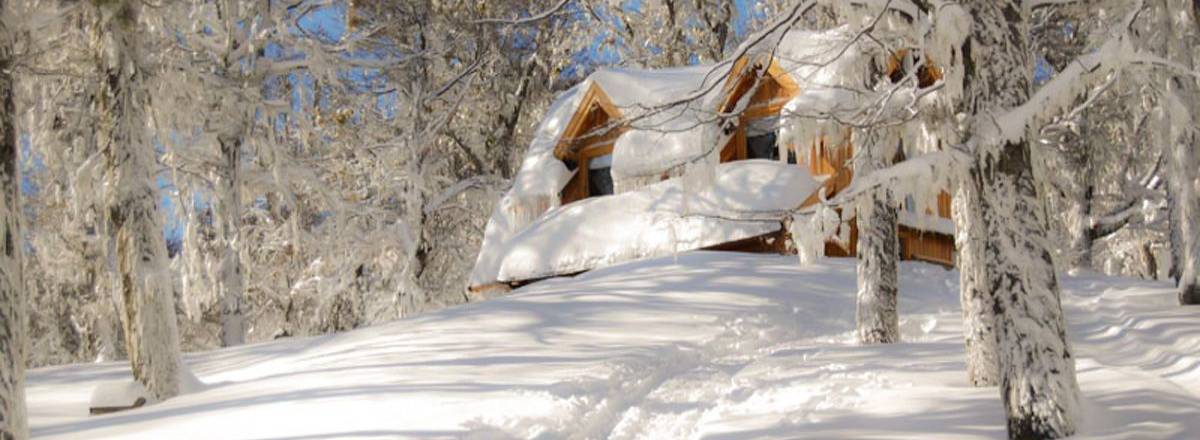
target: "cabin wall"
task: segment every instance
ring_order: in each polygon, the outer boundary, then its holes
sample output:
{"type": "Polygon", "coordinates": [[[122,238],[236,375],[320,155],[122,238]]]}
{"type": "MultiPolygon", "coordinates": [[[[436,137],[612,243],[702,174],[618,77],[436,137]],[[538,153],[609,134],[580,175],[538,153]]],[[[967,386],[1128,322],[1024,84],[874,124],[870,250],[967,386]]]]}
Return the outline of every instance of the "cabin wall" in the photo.
{"type": "Polygon", "coordinates": [[[955,265],[954,257],[955,253],[954,237],[948,235],[923,231],[901,226],[899,231],[901,246],[901,260],[912,260],[923,261],[940,264],[951,267],[955,265]]]}

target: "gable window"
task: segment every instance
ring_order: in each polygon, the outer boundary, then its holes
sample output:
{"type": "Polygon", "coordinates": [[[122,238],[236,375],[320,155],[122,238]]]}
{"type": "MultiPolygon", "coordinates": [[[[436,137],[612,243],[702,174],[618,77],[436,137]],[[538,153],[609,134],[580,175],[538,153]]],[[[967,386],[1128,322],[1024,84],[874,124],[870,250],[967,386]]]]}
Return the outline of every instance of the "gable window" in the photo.
{"type": "Polygon", "coordinates": [[[591,197],[614,194],[614,188],[613,179],[611,174],[612,158],[612,153],[593,158],[588,162],[587,179],[589,192],[588,196],[591,197]]]}

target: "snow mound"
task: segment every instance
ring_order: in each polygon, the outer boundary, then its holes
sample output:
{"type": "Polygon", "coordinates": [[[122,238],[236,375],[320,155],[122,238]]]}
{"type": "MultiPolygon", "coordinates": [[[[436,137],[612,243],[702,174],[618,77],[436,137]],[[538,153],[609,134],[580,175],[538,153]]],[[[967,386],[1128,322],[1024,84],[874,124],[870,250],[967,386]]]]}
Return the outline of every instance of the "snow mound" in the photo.
{"type": "Polygon", "coordinates": [[[140,382],[131,379],[122,381],[105,383],[96,387],[89,402],[89,408],[128,408],[154,402],[154,400],[140,382]],[[137,404],[139,400],[143,403],[137,404]]]}
{"type": "Polygon", "coordinates": [[[500,200],[486,226],[480,252],[469,279],[470,286],[486,284],[499,267],[499,255],[486,250],[497,248],[548,210],[559,205],[558,193],[574,174],[560,161],[554,157],[553,151],[582,98],[585,85],[577,85],[561,95],[551,104],[536,131],[524,159],[513,180],[512,186],[500,200]]]}
{"type": "Polygon", "coordinates": [[[722,164],[717,167],[716,178],[712,184],[692,195],[685,193],[681,179],[673,179],[638,190],[611,196],[591,198],[565,206],[548,214],[511,239],[499,252],[503,255],[497,279],[504,282],[536,279],[584,271],[621,262],[664,255],[726,243],[778,231],[788,210],[798,207],[820,184],[803,167],[765,160],[751,160],[722,164]]]}

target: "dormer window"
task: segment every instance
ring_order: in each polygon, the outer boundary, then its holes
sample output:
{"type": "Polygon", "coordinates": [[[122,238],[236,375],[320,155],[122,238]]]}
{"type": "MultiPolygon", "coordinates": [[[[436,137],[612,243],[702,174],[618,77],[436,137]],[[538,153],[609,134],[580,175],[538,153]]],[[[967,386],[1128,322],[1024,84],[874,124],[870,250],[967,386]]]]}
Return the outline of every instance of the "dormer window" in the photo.
{"type": "MultiPolygon", "coordinates": [[[[779,145],[780,114],[785,103],[797,93],[798,88],[793,80],[772,59],[758,60],[752,63],[744,59],[735,64],[733,71],[738,73],[731,77],[726,86],[727,95],[720,109],[722,113],[733,113],[746,95],[752,93],[746,106],[736,117],[737,124],[728,145],[721,152],[721,162],[752,159],[780,160],[779,145]]],[[[791,163],[797,163],[793,152],[787,160],[791,163]]]]}
{"type": "Polygon", "coordinates": [[[611,172],[614,143],[618,136],[623,132],[623,128],[617,124],[621,119],[620,113],[601,89],[593,83],[586,93],[572,122],[565,130],[555,151],[555,156],[565,164],[575,174],[560,193],[560,202],[565,205],[585,198],[614,194],[614,183],[611,172]]]}

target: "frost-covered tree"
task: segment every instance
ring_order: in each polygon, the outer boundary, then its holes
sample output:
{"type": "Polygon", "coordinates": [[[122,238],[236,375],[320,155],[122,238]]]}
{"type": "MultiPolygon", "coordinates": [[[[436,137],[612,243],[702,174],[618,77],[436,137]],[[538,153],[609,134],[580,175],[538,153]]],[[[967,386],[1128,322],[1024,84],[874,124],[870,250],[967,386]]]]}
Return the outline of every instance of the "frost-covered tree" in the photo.
{"type": "Polygon", "coordinates": [[[147,138],[146,108],[149,97],[146,92],[141,48],[140,15],[142,7],[138,1],[114,1],[96,4],[96,21],[92,30],[97,76],[95,89],[96,135],[105,177],[104,212],[123,304],[123,324],[134,378],[143,385],[152,398],[164,400],[182,393],[190,375],[182,361],[175,311],[175,299],[167,259],[167,250],[162,231],[162,211],[158,209],[156,187],[154,183],[155,150],[147,138]]]}
{"type": "MultiPolygon", "coordinates": [[[[1031,93],[1032,69],[1026,5],[1016,0],[949,3],[861,2],[869,13],[861,20],[867,32],[917,30],[906,40],[937,63],[941,74],[926,101],[918,88],[913,106],[919,116],[900,123],[907,129],[901,139],[916,151],[904,164],[855,176],[855,182],[830,203],[838,204],[870,195],[876,189],[920,179],[939,182],[949,179],[957,186],[954,214],[958,232],[959,255],[971,381],[982,386],[998,380],[1006,409],[1011,438],[1058,438],[1074,433],[1078,411],[1078,391],[1051,254],[1046,246],[1044,205],[1038,195],[1029,131],[1063,108],[1062,99],[1079,95],[1083,77],[1100,70],[1095,56],[1076,65],[1035,98],[1031,93]],[[913,19],[910,27],[877,11],[893,9],[913,19]]],[[[866,100],[875,113],[887,113],[887,101],[866,100]]],[[[884,97],[907,96],[898,90],[885,89],[884,97]]],[[[1120,46],[1120,40],[1105,47],[1106,52],[1120,46]]]]}
{"type": "Polygon", "coordinates": [[[7,2],[0,1],[0,231],[4,240],[0,248],[0,439],[23,440],[29,438],[24,395],[24,371],[26,366],[27,332],[25,285],[22,274],[23,269],[21,260],[23,235],[20,229],[20,213],[18,167],[18,147],[15,123],[16,118],[14,80],[12,73],[14,52],[11,28],[7,22],[9,11],[7,2]]]}
{"type": "Polygon", "coordinates": [[[30,366],[76,361],[124,359],[125,349],[121,327],[120,299],[116,292],[116,280],[109,268],[102,223],[101,164],[95,140],[95,117],[90,110],[96,69],[91,54],[89,27],[94,10],[80,5],[60,5],[58,1],[26,0],[10,3],[15,14],[29,19],[19,21],[15,31],[30,38],[19,38],[21,56],[12,71],[17,80],[17,106],[22,139],[27,139],[29,146],[21,164],[24,199],[24,227],[29,252],[24,256],[26,272],[39,275],[25,278],[30,302],[30,366]]]}
{"type": "MultiPolygon", "coordinates": [[[[1079,399],[1073,359],[1066,337],[1066,326],[1059,297],[1060,291],[1049,251],[1045,246],[1045,232],[1033,174],[1030,145],[1026,132],[984,134],[989,115],[1019,107],[1029,99],[1031,71],[1026,11],[1021,1],[978,1],[962,2],[971,22],[963,52],[964,75],[962,109],[974,118],[967,133],[978,141],[973,155],[978,168],[963,185],[971,185],[979,194],[980,236],[967,239],[983,241],[978,263],[987,267],[986,292],[995,315],[1001,393],[1006,408],[1010,438],[1059,438],[1074,434],[1079,413],[1079,399]]],[[[974,271],[968,264],[961,270],[974,271]]]]}
{"type": "MultiPolygon", "coordinates": [[[[1167,231],[1164,183],[1166,174],[1158,142],[1154,142],[1155,85],[1137,79],[1141,74],[1116,72],[1090,93],[1076,97],[1071,109],[1039,129],[1035,146],[1036,172],[1041,175],[1040,195],[1047,207],[1047,222],[1050,228],[1052,250],[1059,268],[1068,271],[1117,269],[1108,273],[1158,278],[1158,267],[1171,267],[1167,258],[1160,259],[1160,250],[1170,247],[1165,238],[1167,231]]],[[[1154,5],[1136,5],[1132,2],[1099,1],[1095,2],[1041,3],[1033,11],[1033,43],[1041,74],[1035,89],[1049,78],[1069,67],[1074,60],[1099,47],[1110,37],[1110,30],[1119,28],[1121,19],[1131,8],[1154,5]]],[[[1165,38],[1164,26],[1155,26],[1147,18],[1132,28],[1142,39],[1165,38]]],[[[1165,40],[1161,40],[1150,47],[1165,47],[1165,40]]],[[[1148,18],[1155,14],[1149,10],[1142,14],[1148,18]]]]}
{"type": "MultiPolygon", "coordinates": [[[[737,34],[734,24],[742,10],[731,0],[653,0],[636,3],[619,1],[579,2],[578,6],[585,14],[585,18],[572,24],[574,43],[591,48],[601,56],[614,55],[618,64],[644,67],[675,67],[698,63],[710,63],[724,60],[728,49],[736,42],[737,34]],[[599,37],[600,45],[594,44],[599,37]]],[[[772,13],[780,8],[776,2],[760,2],[757,16],[748,18],[773,19],[772,13]]]]}
{"type": "Polygon", "coordinates": [[[1194,48],[1200,45],[1200,24],[1197,20],[1199,4],[1184,0],[1159,0],[1156,9],[1163,16],[1160,22],[1168,29],[1165,47],[1165,60],[1177,68],[1163,76],[1165,82],[1162,100],[1162,128],[1165,132],[1164,155],[1168,164],[1168,203],[1173,207],[1172,220],[1173,251],[1178,261],[1178,274],[1179,302],[1184,305],[1200,304],[1200,219],[1200,198],[1196,186],[1200,173],[1200,162],[1197,150],[1200,146],[1200,90],[1195,75],[1194,48]]]}
{"type": "MultiPolygon", "coordinates": [[[[897,232],[898,228],[897,197],[890,188],[880,187],[859,198],[855,211],[859,233],[857,275],[857,310],[858,340],[862,343],[894,343],[900,340],[898,305],[899,286],[897,268],[899,260],[900,245],[897,232]]],[[[892,164],[899,140],[886,134],[884,129],[855,130],[853,141],[858,148],[854,161],[854,172],[864,176],[892,164]]]]}

